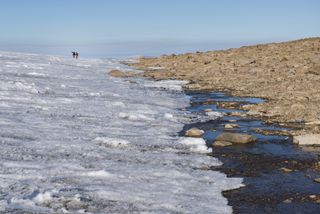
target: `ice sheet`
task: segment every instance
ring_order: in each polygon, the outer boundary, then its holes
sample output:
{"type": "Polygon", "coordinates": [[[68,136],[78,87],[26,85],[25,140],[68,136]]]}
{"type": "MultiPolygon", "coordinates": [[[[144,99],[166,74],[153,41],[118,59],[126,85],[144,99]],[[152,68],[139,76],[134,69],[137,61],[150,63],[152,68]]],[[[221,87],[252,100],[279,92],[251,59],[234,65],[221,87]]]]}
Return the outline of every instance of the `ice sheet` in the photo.
{"type": "Polygon", "coordinates": [[[112,69],[128,69],[116,60],[87,60],[83,59],[75,60],[52,56],[0,52],[0,59],[0,194],[0,212],[7,213],[170,213],[232,213],[231,208],[220,192],[241,186],[242,179],[228,178],[222,173],[210,170],[210,166],[221,165],[220,161],[201,152],[208,152],[204,141],[181,143],[181,138],[176,134],[182,129],[183,123],[205,117],[193,116],[180,110],[189,105],[189,98],[183,94],[182,86],[185,82],[169,81],[155,82],[150,80],[136,79],[128,80],[108,77],[108,71],[112,69]]]}

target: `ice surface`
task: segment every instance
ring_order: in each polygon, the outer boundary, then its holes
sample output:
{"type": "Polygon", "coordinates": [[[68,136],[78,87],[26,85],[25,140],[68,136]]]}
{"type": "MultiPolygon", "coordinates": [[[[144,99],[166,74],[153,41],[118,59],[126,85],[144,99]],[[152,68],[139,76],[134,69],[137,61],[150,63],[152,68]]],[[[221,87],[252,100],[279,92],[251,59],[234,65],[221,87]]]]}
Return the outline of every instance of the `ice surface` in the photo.
{"type": "Polygon", "coordinates": [[[188,81],[174,80],[163,80],[159,81],[156,81],[151,83],[149,82],[145,83],[146,88],[147,87],[151,87],[163,89],[179,91],[182,91],[183,87],[182,89],[183,85],[184,85],[188,83],[188,81]]]}
{"type": "Polygon", "coordinates": [[[117,147],[120,146],[126,146],[130,144],[130,142],[126,140],[113,138],[105,137],[98,137],[94,139],[94,141],[101,145],[117,147]]]}
{"type": "Polygon", "coordinates": [[[132,83],[124,79],[112,78],[106,74],[112,69],[129,69],[115,60],[83,59],[75,60],[52,56],[0,52],[0,59],[0,175],[0,213],[190,213],[231,213],[232,209],[222,195],[221,191],[241,186],[242,178],[228,178],[222,173],[210,170],[210,167],[220,165],[220,161],[204,154],[208,152],[204,140],[180,138],[177,134],[183,127],[183,123],[201,119],[209,119],[207,115],[199,117],[179,110],[189,105],[189,98],[183,94],[182,86],[186,82],[174,81],[154,81],[134,78],[132,83]]]}

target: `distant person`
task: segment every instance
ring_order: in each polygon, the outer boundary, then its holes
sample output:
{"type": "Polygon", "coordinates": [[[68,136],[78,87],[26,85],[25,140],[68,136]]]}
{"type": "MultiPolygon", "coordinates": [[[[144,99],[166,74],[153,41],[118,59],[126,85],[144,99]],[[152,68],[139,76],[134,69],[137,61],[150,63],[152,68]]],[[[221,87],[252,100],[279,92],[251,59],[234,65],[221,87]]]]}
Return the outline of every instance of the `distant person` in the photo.
{"type": "Polygon", "coordinates": [[[73,51],[72,54],[74,59],[75,57],[76,59],[76,52],[73,51]]]}
{"type": "Polygon", "coordinates": [[[79,55],[79,53],[77,51],[75,54],[76,59],[78,59],[79,55]]]}

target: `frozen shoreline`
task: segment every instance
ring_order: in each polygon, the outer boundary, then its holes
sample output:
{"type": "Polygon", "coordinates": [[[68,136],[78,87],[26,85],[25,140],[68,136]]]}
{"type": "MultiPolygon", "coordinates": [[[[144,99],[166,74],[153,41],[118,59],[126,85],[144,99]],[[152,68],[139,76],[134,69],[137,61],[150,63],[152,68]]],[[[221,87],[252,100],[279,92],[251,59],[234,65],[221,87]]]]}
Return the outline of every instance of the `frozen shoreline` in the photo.
{"type": "Polygon", "coordinates": [[[81,60],[77,61],[56,57],[0,52],[0,112],[2,119],[0,126],[1,159],[0,170],[0,211],[11,213],[27,212],[44,213],[107,212],[115,213],[132,212],[179,213],[231,213],[232,209],[227,204],[227,200],[220,194],[224,190],[240,187],[242,178],[228,178],[222,173],[205,169],[222,164],[217,159],[195,152],[191,152],[189,147],[179,143],[177,134],[188,121],[206,118],[192,118],[185,112],[178,110],[189,105],[189,99],[180,91],[181,83],[175,81],[158,83],[148,80],[137,78],[132,82],[107,76],[108,69],[127,69],[116,60],[81,60]]]}

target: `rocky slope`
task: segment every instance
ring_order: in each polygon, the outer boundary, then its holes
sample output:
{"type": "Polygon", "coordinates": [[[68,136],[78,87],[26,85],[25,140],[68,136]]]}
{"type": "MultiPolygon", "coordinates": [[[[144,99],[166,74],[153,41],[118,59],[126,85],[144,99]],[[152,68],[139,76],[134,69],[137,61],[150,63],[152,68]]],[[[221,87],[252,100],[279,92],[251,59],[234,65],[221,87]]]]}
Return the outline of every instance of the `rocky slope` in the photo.
{"type": "Polygon", "coordinates": [[[143,75],[157,79],[179,79],[188,80],[191,82],[185,87],[195,90],[205,90],[228,91],[234,95],[266,98],[268,101],[260,104],[246,107],[250,115],[258,117],[264,117],[267,121],[274,122],[278,122],[285,126],[297,126],[303,129],[294,132],[294,134],[313,133],[320,133],[320,38],[310,38],[290,42],[266,44],[264,45],[246,46],[241,48],[216,51],[189,53],[181,55],[166,55],[156,58],[141,58],[138,63],[132,64],[135,68],[146,71],[143,75]]]}

